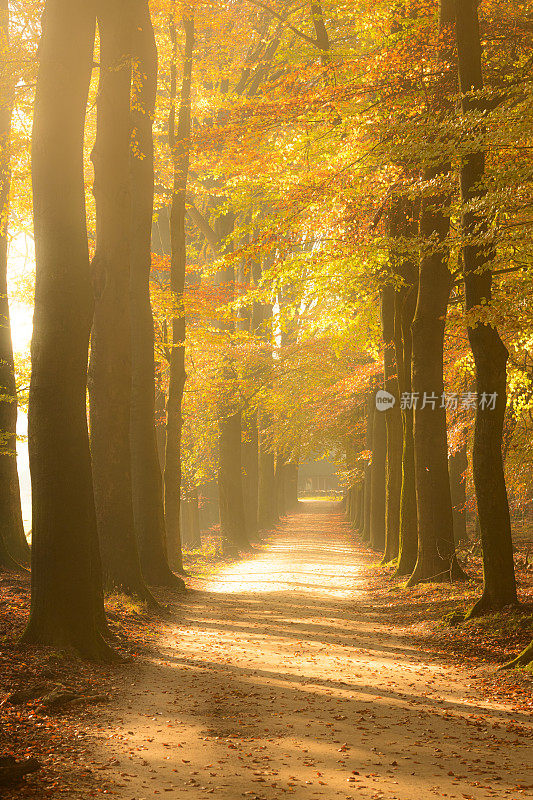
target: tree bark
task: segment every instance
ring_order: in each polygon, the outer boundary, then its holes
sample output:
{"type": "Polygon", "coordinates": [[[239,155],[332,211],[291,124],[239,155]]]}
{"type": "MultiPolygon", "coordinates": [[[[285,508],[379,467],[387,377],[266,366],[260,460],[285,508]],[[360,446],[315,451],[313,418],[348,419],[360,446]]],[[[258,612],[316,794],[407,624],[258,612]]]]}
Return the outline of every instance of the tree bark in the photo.
{"type": "Polygon", "coordinates": [[[25,536],[22,515],[16,453],[17,397],[7,283],[7,271],[9,204],[11,176],[10,165],[11,123],[14,85],[6,58],[10,45],[8,0],[0,0],[0,70],[3,88],[3,99],[0,104],[0,543],[0,567],[18,568],[16,562],[28,563],[30,556],[29,546],[25,536]]]}
{"type": "Polygon", "coordinates": [[[371,482],[370,536],[370,546],[375,550],[383,553],[385,545],[386,488],[387,452],[386,412],[375,410],[373,414],[372,447],[371,482]]]}
{"type": "Polygon", "coordinates": [[[89,379],[91,446],[96,510],[105,586],[111,590],[123,591],[157,605],[145,583],[141,571],[134,523],[130,437],[132,384],[131,355],[130,287],[131,223],[130,145],[131,129],[130,98],[133,37],[136,23],[131,3],[127,0],[102,0],[96,4],[100,38],[100,74],[97,117],[97,135],[92,157],[94,165],[94,192],[96,203],[96,252],[92,263],[95,304],[92,333],[89,379]]]}
{"type": "Polygon", "coordinates": [[[524,667],[528,668],[530,672],[533,672],[533,640],[518,656],[501,667],[507,669],[517,667],[524,667]]]}
{"type": "Polygon", "coordinates": [[[188,503],[189,513],[189,521],[190,541],[193,549],[201,549],[202,545],[199,510],[199,501],[198,490],[194,489],[189,495],[188,503]]]}
{"type": "Polygon", "coordinates": [[[449,457],[449,464],[450,486],[452,503],[453,521],[454,539],[456,544],[466,541],[467,537],[466,520],[466,487],[464,474],[468,467],[468,462],[466,445],[464,442],[459,449],[449,457]]]}
{"type": "MultiPolygon", "coordinates": [[[[371,506],[372,484],[372,467],[370,459],[364,466],[364,516],[362,533],[362,537],[365,542],[370,542],[371,530],[371,506]]],[[[372,451],[373,447],[373,423],[375,412],[375,395],[373,387],[369,392],[366,403],[367,407],[366,447],[367,451],[372,451]]]]}
{"type": "Polygon", "coordinates": [[[219,471],[218,475],[220,522],[223,551],[233,555],[240,550],[250,549],[246,530],[242,483],[241,440],[241,415],[239,411],[219,420],[219,471]]]}
{"type": "Polygon", "coordinates": [[[386,450],[387,454],[386,475],[385,549],[383,563],[387,563],[396,559],[399,551],[400,511],[402,476],[402,459],[403,437],[399,392],[398,369],[396,362],[394,342],[395,326],[395,291],[393,285],[385,285],[382,291],[382,320],[384,347],[384,389],[395,397],[395,405],[384,412],[386,427],[386,450]]]}
{"type": "Polygon", "coordinates": [[[287,505],[285,476],[286,466],[285,456],[282,450],[276,451],[275,470],[276,498],[278,517],[285,516],[287,513],[287,505]]]}
{"type": "MultiPolygon", "coordinates": [[[[415,471],[418,527],[418,545],[417,562],[407,585],[411,586],[421,581],[442,581],[458,579],[465,576],[456,560],[453,532],[453,524],[447,455],[446,409],[441,401],[444,392],[443,363],[444,331],[452,280],[448,265],[449,255],[447,240],[450,228],[450,195],[443,190],[422,198],[420,229],[424,250],[420,264],[417,303],[412,328],[412,388],[418,399],[414,412],[415,471]]],[[[441,0],[439,27],[447,46],[441,50],[443,67],[450,66],[452,61],[447,40],[453,20],[453,0],[441,0]]],[[[438,181],[450,173],[450,163],[431,163],[424,168],[425,182],[438,181]]],[[[434,111],[441,113],[444,124],[449,113],[442,98],[447,90],[447,71],[444,80],[439,83],[434,111]]]]}
{"type": "MultiPolygon", "coordinates": [[[[483,552],[484,585],[482,597],[468,613],[472,616],[517,603],[517,599],[509,509],[502,454],[502,441],[506,403],[506,369],[508,352],[494,326],[475,322],[469,325],[468,334],[476,369],[477,403],[473,447],[473,471],[483,552]],[[494,397],[494,408],[484,400],[494,397]]],[[[461,178],[464,276],[467,313],[481,306],[489,306],[492,298],[492,279],[491,264],[494,252],[489,230],[489,222],[481,201],[485,195],[485,152],[483,148],[484,131],[481,125],[475,131],[476,148],[464,158],[461,167],[461,178]]],[[[473,0],[455,2],[460,85],[463,113],[486,111],[486,100],[479,94],[483,89],[481,49],[477,3],[473,0]]]]}
{"type": "Polygon", "coordinates": [[[286,506],[288,513],[296,510],[298,506],[298,462],[291,460],[285,465],[285,490],[286,506]]]}
{"type": "Polygon", "coordinates": [[[275,462],[274,455],[267,447],[264,435],[260,430],[259,437],[259,468],[258,491],[258,528],[261,530],[267,530],[274,526],[277,520],[277,504],[275,498],[276,493],[275,486],[275,462]]]}
{"type": "Polygon", "coordinates": [[[86,106],[93,63],[95,15],[94,4],[77,0],[47,0],[44,13],[34,114],[32,152],[33,200],[36,262],[36,284],[32,348],[32,370],[29,405],[29,451],[32,485],[33,544],[32,549],[32,594],[30,619],[22,641],[58,647],[72,647],[85,657],[98,660],[112,658],[112,652],[102,638],[99,628],[104,619],[86,410],[87,358],[93,308],[85,212],[83,149],[86,106]]]}
{"type": "Polygon", "coordinates": [[[155,426],[155,389],[154,326],[150,296],[151,246],[154,186],[154,155],[152,125],[157,90],[157,49],[147,0],[134,0],[136,26],[133,43],[134,71],[132,104],[132,126],[131,178],[132,200],[130,293],[131,303],[132,371],[131,418],[131,448],[133,511],[142,573],[147,583],[183,589],[185,583],[170,570],[167,553],[162,481],[155,426]]]}
{"type": "Polygon", "coordinates": [[[257,536],[258,527],[258,492],[259,470],[259,443],[257,423],[257,414],[255,413],[247,416],[243,431],[242,454],[243,480],[243,493],[246,529],[251,537],[257,536]]]}
{"type": "MultiPolygon", "coordinates": [[[[171,352],[166,437],[164,481],[165,513],[170,562],[178,572],[184,573],[181,548],[180,515],[181,491],[181,467],[182,407],[186,379],[185,358],[185,346],[186,324],[183,304],[186,270],[186,237],[185,224],[190,142],[192,69],[195,31],[192,11],[183,17],[183,26],[185,34],[185,44],[182,85],[178,115],[177,128],[175,124],[176,110],[175,100],[172,106],[169,137],[174,169],[174,181],[170,221],[171,239],[171,288],[178,312],[172,321],[172,348],[171,352]]],[[[174,24],[172,20],[171,31],[174,41],[173,56],[175,61],[178,54],[174,24]]],[[[176,98],[176,75],[173,67],[171,94],[176,98]]]]}

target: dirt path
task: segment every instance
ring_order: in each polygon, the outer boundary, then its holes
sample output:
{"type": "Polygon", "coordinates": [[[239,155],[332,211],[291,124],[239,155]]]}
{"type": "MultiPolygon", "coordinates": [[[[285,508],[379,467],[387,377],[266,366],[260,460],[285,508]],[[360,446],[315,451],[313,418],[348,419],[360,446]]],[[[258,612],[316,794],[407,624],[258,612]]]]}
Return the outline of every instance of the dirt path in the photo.
{"type": "Polygon", "coordinates": [[[102,721],[100,761],[113,783],[110,794],[129,800],[147,800],[155,795],[197,800],[209,795],[230,800],[283,798],[378,798],[412,800],[439,797],[458,798],[533,797],[533,779],[530,719],[496,704],[477,701],[468,688],[468,676],[455,669],[426,662],[422,653],[359,607],[363,594],[360,561],[332,504],[307,503],[303,512],[292,517],[252,558],[227,567],[201,591],[188,597],[160,649],[160,659],[126,672],[129,687],[108,711],[109,727],[102,721]]]}

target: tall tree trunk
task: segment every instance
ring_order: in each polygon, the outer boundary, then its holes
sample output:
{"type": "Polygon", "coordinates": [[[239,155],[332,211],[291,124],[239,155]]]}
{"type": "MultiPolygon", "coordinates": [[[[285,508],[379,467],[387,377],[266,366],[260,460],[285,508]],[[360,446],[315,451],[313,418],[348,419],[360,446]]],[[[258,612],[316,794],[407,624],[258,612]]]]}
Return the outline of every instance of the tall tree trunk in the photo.
{"type": "Polygon", "coordinates": [[[387,451],[386,412],[375,410],[373,416],[372,448],[371,483],[370,535],[370,545],[374,550],[383,552],[385,545],[386,487],[387,451]]]}
{"type": "Polygon", "coordinates": [[[468,462],[466,445],[464,442],[458,450],[451,455],[449,459],[449,465],[450,485],[452,504],[454,539],[456,544],[466,541],[467,537],[466,520],[466,487],[464,474],[468,467],[468,462]]]}
{"type": "Polygon", "coordinates": [[[11,123],[14,84],[6,57],[9,52],[9,15],[8,0],[0,0],[0,74],[3,90],[3,98],[0,102],[0,566],[16,568],[16,562],[27,563],[31,554],[24,532],[16,455],[17,398],[7,284],[7,262],[8,244],[7,239],[9,216],[11,123]]]}
{"type": "Polygon", "coordinates": [[[258,527],[258,492],[259,470],[259,442],[257,422],[257,413],[247,416],[243,431],[242,454],[243,482],[243,489],[246,529],[251,537],[257,536],[258,527]]]}
{"type": "Polygon", "coordinates": [[[387,563],[397,558],[399,550],[400,512],[402,477],[402,458],[403,436],[399,393],[398,370],[396,362],[394,342],[395,326],[395,291],[393,285],[385,285],[382,291],[382,321],[384,345],[384,389],[395,397],[395,405],[384,412],[386,427],[386,448],[387,454],[386,477],[385,549],[383,562],[387,563]]]}
{"type": "MultiPolygon", "coordinates": [[[[167,403],[167,419],[164,478],[165,514],[170,561],[177,571],[183,573],[180,524],[181,471],[182,404],[186,379],[185,362],[185,315],[183,303],[186,269],[186,233],[185,228],[186,206],[185,202],[188,179],[191,119],[191,92],[194,43],[195,32],[193,15],[191,11],[182,18],[185,35],[185,45],[181,94],[176,129],[176,104],[173,100],[169,129],[169,137],[173,160],[174,180],[170,221],[171,239],[171,288],[179,314],[172,319],[172,346],[170,364],[169,391],[167,403]]],[[[173,19],[171,23],[171,35],[174,41],[171,95],[176,99],[176,69],[177,49],[175,28],[173,19]]]]}
{"type": "Polygon", "coordinates": [[[132,104],[132,125],[131,181],[132,199],[130,295],[131,301],[132,365],[131,422],[131,450],[133,509],[142,573],[147,583],[182,588],[185,584],[171,570],[168,565],[161,470],[159,460],[155,424],[155,389],[154,326],[150,296],[151,246],[154,186],[154,157],[152,123],[155,106],[157,83],[157,49],[147,0],[133,0],[135,8],[135,26],[133,46],[134,72],[132,104]]]}
{"type": "MultiPolygon", "coordinates": [[[[502,440],[506,403],[506,369],[508,352],[494,326],[475,322],[467,329],[476,369],[477,403],[473,450],[473,471],[483,551],[484,585],[482,596],[472,609],[469,616],[500,608],[517,602],[509,509],[502,454],[502,440]]],[[[492,273],[490,267],[494,254],[487,216],[482,201],[485,194],[485,152],[479,141],[484,142],[484,129],[479,125],[474,132],[476,147],[461,163],[461,192],[463,204],[463,250],[466,311],[490,305],[492,293],[492,273]]],[[[455,2],[460,85],[463,113],[486,112],[486,101],[481,94],[483,87],[481,48],[477,3],[473,0],[455,2]]]]}
{"type": "Polygon", "coordinates": [[[97,117],[97,135],[92,157],[94,165],[94,192],[96,203],[96,250],[92,265],[95,305],[92,333],[89,379],[91,444],[95,499],[104,581],[107,588],[125,592],[157,605],[144,581],[141,571],[134,524],[130,436],[132,380],[131,364],[130,275],[131,213],[130,152],[131,123],[130,98],[134,20],[133,8],[129,0],[102,0],[96,4],[100,38],[100,74],[97,117]]]}
{"type": "Polygon", "coordinates": [[[259,467],[258,490],[258,529],[263,530],[269,529],[277,522],[277,513],[275,473],[275,460],[274,455],[268,448],[266,443],[264,434],[259,431],[259,467]]]}
{"type": "Polygon", "coordinates": [[[533,640],[518,656],[509,662],[504,665],[503,668],[527,667],[531,673],[533,670],[533,640]]]}
{"type": "Polygon", "coordinates": [[[364,478],[360,478],[358,485],[358,488],[356,496],[356,504],[357,506],[355,514],[354,524],[353,526],[355,530],[361,532],[363,528],[364,522],[365,494],[365,485],[364,478]]]}
{"type": "MultiPolygon", "coordinates": [[[[218,472],[220,527],[223,550],[231,554],[250,547],[246,525],[242,472],[242,414],[235,401],[230,399],[221,401],[219,409],[219,459],[218,472]]],[[[232,210],[220,215],[215,224],[215,230],[219,244],[227,253],[232,249],[232,243],[228,240],[234,230],[235,217],[232,210]]],[[[232,265],[220,270],[216,276],[216,286],[231,290],[235,296],[235,271],[232,265]]],[[[223,369],[228,386],[234,378],[233,353],[225,356],[223,369]]],[[[219,328],[228,332],[230,339],[235,329],[235,323],[231,321],[220,321],[219,328]]]]}
{"type": "Polygon", "coordinates": [[[199,511],[199,501],[198,490],[194,489],[189,493],[188,502],[189,528],[190,540],[190,544],[193,549],[202,549],[202,544],[199,511]]]}
{"type": "Polygon", "coordinates": [[[285,490],[286,506],[288,513],[296,510],[298,506],[298,465],[297,461],[291,459],[285,466],[285,490]]]}
{"type": "Polygon", "coordinates": [[[220,524],[223,550],[230,554],[250,548],[246,530],[242,483],[241,438],[241,413],[237,412],[219,420],[219,471],[218,475],[220,524]]]}
{"type": "MultiPolygon", "coordinates": [[[[370,460],[365,463],[364,470],[364,521],[362,532],[362,537],[365,542],[370,542],[371,530],[371,506],[372,484],[372,465],[370,460]]],[[[367,412],[366,437],[366,447],[367,451],[372,451],[373,447],[373,426],[374,416],[376,412],[375,403],[375,392],[372,385],[366,400],[367,412]]]]}
{"type": "MultiPolygon", "coordinates": [[[[420,265],[417,305],[412,326],[412,388],[418,399],[414,412],[415,471],[418,526],[418,547],[417,562],[407,585],[413,585],[421,581],[445,581],[465,577],[456,560],[453,532],[453,524],[447,455],[446,411],[441,400],[444,392],[443,361],[444,331],[452,280],[448,264],[449,252],[446,241],[450,228],[450,195],[442,191],[422,198],[420,229],[424,249],[420,265]]],[[[440,0],[439,31],[446,45],[441,51],[445,77],[439,85],[434,111],[440,112],[444,124],[449,113],[443,100],[448,88],[447,68],[453,65],[448,41],[453,20],[453,0],[440,0]]],[[[424,180],[437,182],[450,173],[450,163],[431,163],[424,168],[424,180]]]]}
{"type": "Polygon", "coordinates": [[[284,451],[279,450],[276,452],[275,471],[276,497],[278,516],[285,516],[287,512],[286,498],[285,493],[285,473],[286,465],[284,451]]]}
{"type": "MultiPolygon", "coordinates": [[[[400,505],[400,522],[398,564],[396,572],[397,576],[411,575],[416,563],[418,544],[416,492],[414,454],[413,410],[411,405],[408,401],[401,406],[403,440],[402,457],[402,479],[400,505]]],[[[414,317],[418,287],[417,266],[410,257],[403,259],[399,272],[405,284],[396,297],[395,320],[395,349],[399,383],[400,396],[410,397],[412,390],[412,335],[411,328],[414,317]]],[[[412,239],[416,235],[418,226],[417,215],[411,206],[405,215],[405,235],[412,239]]]]}
{"type": "Polygon", "coordinates": [[[86,224],[83,161],[84,126],[89,85],[92,71],[96,12],[92,4],[78,0],[47,0],[44,13],[34,114],[32,154],[33,200],[36,262],[36,285],[32,348],[32,370],[29,405],[29,451],[32,485],[33,541],[32,552],[32,594],[30,620],[22,641],[60,647],[72,647],[90,659],[109,659],[113,655],[98,630],[104,619],[86,410],[87,358],[93,307],[86,224]]]}

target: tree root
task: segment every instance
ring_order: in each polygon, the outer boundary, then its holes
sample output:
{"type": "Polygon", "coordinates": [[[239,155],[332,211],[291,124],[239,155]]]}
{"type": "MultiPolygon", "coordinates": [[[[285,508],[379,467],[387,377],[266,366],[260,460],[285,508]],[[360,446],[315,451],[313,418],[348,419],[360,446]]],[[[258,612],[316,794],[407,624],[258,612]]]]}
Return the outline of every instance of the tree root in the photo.
{"type": "Polygon", "coordinates": [[[465,615],[465,621],[477,618],[488,614],[495,613],[507,608],[511,608],[517,610],[520,608],[520,604],[516,601],[496,604],[483,594],[470,610],[465,615]]]}
{"type": "Polygon", "coordinates": [[[34,758],[28,758],[18,762],[13,756],[0,756],[0,786],[6,786],[15,785],[21,782],[26,775],[33,773],[41,769],[41,764],[34,758]]]}
{"type": "Polygon", "coordinates": [[[533,673],[533,640],[517,657],[506,663],[499,668],[501,670],[511,669],[517,667],[523,667],[533,673]]]}

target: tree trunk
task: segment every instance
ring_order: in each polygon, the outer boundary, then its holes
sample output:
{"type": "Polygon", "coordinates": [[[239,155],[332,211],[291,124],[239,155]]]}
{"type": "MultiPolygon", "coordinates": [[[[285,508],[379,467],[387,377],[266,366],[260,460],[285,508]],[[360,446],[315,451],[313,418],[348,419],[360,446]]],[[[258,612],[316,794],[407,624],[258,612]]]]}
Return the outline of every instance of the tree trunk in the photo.
{"type": "Polygon", "coordinates": [[[530,672],[533,672],[533,640],[516,658],[505,664],[502,668],[508,669],[509,668],[520,667],[524,667],[528,668],[530,672]]]}
{"type": "MultiPolygon", "coordinates": [[[[183,573],[180,524],[181,472],[182,404],[186,379],[185,362],[185,347],[186,325],[183,303],[186,271],[186,239],[185,224],[190,142],[192,69],[195,31],[192,11],[183,17],[185,40],[183,75],[177,129],[175,124],[176,110],[176,75],[173,67],[171,93],[173,100],[169,128],[169,137],[173,160],[174,181],[170,221],[171,239],[171,289],[180,315],[172,319],[172,346],[170,364],[169,391],[167,403],[167,420],[164,480],[165,515],[170,561],[177,571],[183,573]]],[[[170,23],[174,43],[173,54],[174,64],[178,54],[174,21],[170,23]]]]}
{"type": "Polygon", "coordinates": [[[356,519],[354,524],[354,528],[361,533],[364,525],[365,493],[365,483],[364,477],[360,479],[359,488],[357,498],[357,506],[356,519]]]}
{"type": "Polygon", "coordinates": [[[8,244],[7,239],[9,215],[11,122],[14,85],[5,56],[9,53],[9,12],[7,0],[0,0],[0,71],[2,79],[4,101],[0,105],[0,542],[0,565],[16,569],[16,562],[28,563],[30,556],[29,547],[24,533],[16,455],[17,398],[7,284],[7,258],[8,244]]]}
{"type": "Polygon", "coordinates": [[[130,112],[131,59],[135,22],[132,5],[126,0],[102,0],[97,6],[100,41],[100,75],[97,120],[97,135],[92,157],[94,165],[94,192],[96,204],[96,250],[92,265],[95,305],[92,333],[89,377],[91,445],[96,510],[105,586],[110,590],[122,591],[157,605],[145,583],[141,572],[134,524],[130,438],[132,379],[131,363],[130,282],[131,205],[130,160],[131,117],[130,112]]]}
{"type": "MultiPolygon", "coordinates": [[[[398,564],[395,576],[411,575],[416,563],[418,544],[416,494],[414,454],[413,410],[410,403],[405,403],[401,409],[403,441],[402,456],[402,479],[400,505],[400,522],[398,564]]],[[[400,396],[410,396],[412,389],[412,336],[411,327],[415,312],[417,292],[417,267],[410,258],[403,260],[401,275],[405,285],[396,298],[395,329],[395,348],[398,371],[400,396]]],[[[410,209],[409,215],[406,219],[406,235],[412,237],[416,234],[417,222],[410,209]]]]}
{"type": "MultiPolygon", "coordinates": [[[[412,326],[412,388],[418,399],[414,412],[415,471],[418,525],[418,546],[417,563],[407,584],[412,586],[421,581],[442,581],[458,579],[465,576],[456,560],[453,532],[453,524],[447,455],[446,409],[441,401],[444,392],[443,363],[444,331],[452,280],[448,265],[449,251],[446,241],[450,230],[450,196],[445,191],[422,198],[420,229],[424,250],[420,264],[417,305],[412,326]]],[[[453,0],[441,0],[439,27],[447,46],[442,49],[444,68],[452,62],[447,39],[453,19],[453,0]]],[[[450,164],[445,162],[426,165],[423,178],[427,182],[438,181],[450,172],[450,164]]],[[[448,88],[446,76],[436,91],[435,112],[440,113],[444,124],[449,114],[443,99],[448,88]]]]}
{"type": "Polygon", "coordinates": [[[373,414],[372,448],[371,483],[370,535],[370,546],[377,551],[383,551],[385,546],[385,519],[387,452],[386,412],[375,410],[373,414]]]}
{"type": "Polygon", "coordinates": [[[150,297],[151,243],[154,185],[154,158],[152,126],[157,84],[157,50],[147,0],[134,0],[136,22],[133,45],[134,73],[132,105],[133,145],[131,156],[132,217],[131,230],[131,265],[130,280],[132,352],[131,441],[133,509],[142,573],[148,584],[164,585],[176,588],[184,588],[184,582],[173,574],[168,564],[161,470],[159,460],[155,424],[155,390],[154,325],[150,297]]]}
{"type": "Polygon", "coordinates": [[[32,156],[33,200],[36,262],[36,284],[32,348],[32,369],[29,406],[29,452],[32,483],[33,546],[32,551],[32,594],[30,620],[22,640],[26,643],[72,648],[91,659],[111,659],[112,653],[98,630],[104,617],[99,563],[86,408],[87,358],[93,308],[86,225],[83,161],[84,126],[88,91],[93,65],[95,14],[92,4],[75,0],[46,0],[34,112],[32,156]]]}
{"type": "Polygon", "coordinates": [[[189,521],[189,526],[190,544],[193,549],[202,549],[202,544],[199,513],[199,503],[198,490],[196,489],[189,493],[188,501],[189,521]]]}
{"type": "Polygon", "coordinates": [[[450,486],[452,503],[454,539],[456,544],[466,541],[467,537],[466,516],[466,486],[464,474],[468,467],[468,462],[466,445],[464,442],[459,449],[449,457],[449,463],[450,486]]]}
{"type": "Polygon", "coordinates": [[[288,513],[296,510],[298,506],[298,463],[292,460],[285,465],[285,491],[286,506],[288,513]]]}
{"type": "Polygon", "coordinates": [[[384,389],[395,397],[395,405],[384,412],[386,427],[386,450],[387,454],[386,475],[385,550],[383,563],[387,563],[397,558],[399,549],[400,509],[402,478],[402,458],[403,436],[399,392],[398,369],[396,362],[394,345],[395,321],[395,293],[393,285],[386,285],[382,291],[382,319],[384,346],[384,389]]]}
{"type": "MultiPolygon", "coordinates": [[[[477,404],[473,448],[473,471],[483,552],[484,584],[482,596],[470,612],[469,616],[500,608],[517,602],[510,519],[502,453],[502,440],[506,403],[506,369],[508,352],[494,326],[475,322],[467,329],[476,369],[477,404]]],[[[463,204],[463,251],[466,311],[490,305],[492,294],[492,274],[490,266],[494,254],[489,224],[482,202],[485,195],[485,152],[479,142],[484,140],[484,128],[478,125],[474,132],[477,148],[463,159],[461,170],[461,192],[463,204]]],[[[486,112],[486,101],[481,94],[483,87],[481,48],[477,3],[472,0],[463,0],[455,3],[460,85],[463,113],[486,112]]]]}
{"type": "MultiPolygon", "coordinates": [[[[364,516],[362,533],[362,537],[365,542],[370,542],[371,526],[371,505],[372,483],[372,470],[371,461],[366,461],[364,468],[364,516]]],[[[367,412],[366,437],[366,449],[371,452],[373,448],[373,423],[375,412],[375,393],[373,388],[371,388],[366,400],[367,412]]]]}
{"type": "Polygon", "coordinates": [[[267,530],[274,526],[277,520],[277,504],[275,498],[276,493],[275,486],[275,463],[274,454],[267,447],[263,435],[260,434],[259,441],[259,469],[258,492],[258,526],[260,530],[267,530]]]}
{"type": "Polygon", "coordinates": [[[236,412],[219,421],[219,471],[218,475],[219,495],[220,521],[222,544],[223,550],[232,555],[240,550],[250,549],[246,530],[242,483],[241,440],[241,412],[236,412]]]}
{"type": "Polygon", "coordinates": [[[361,532],[363,541],[369,543],[370,541],[370,528],[371,506],[371,489],[372,469],[370,463],[366,463],[364,467],[364,503],[363,526],[361,532]]]}
{"type": "Polygon", "coordinates": [[[242,445],[243,493],[246,529],[251,537],[256,537],[258,529],[258,491],[259,469],[259,449],[257,419],[257,414],[255,413],[247,417],[243,432],[244,438],[242,445]]]}
{"type": "MultiPolygon", "coordinates": [[[[221,402],[219,410],[219,466],[218,473],[221,537],[223,549],[231,554],[250,547],[247,533],[244,506],[242,467],[242,415],[235,402],[230,400],[221,402]]],[[[227,243],[228,238],[234,230],[235,220],[232,210],[218,217],[215,226],[218,242],[229,251],[232,245],[227,243]]],[[[235,295],[235,274],[232,265],[217,272],[216,285],[227,289],[232,289],[235,295]]],[[[228,355],[223,368],[226,379],[230,384],[234,377],[232,355],[228,355]]],[[[225,330],[231,335],[234,331],[234,322],[221,321],[219,325],[221,330],[225,330]]]]}
{"type": "Polygon", "coordinates": [[[287,507],[285,491],[285,470],[286,468],[285,457],[282,451],[278,450],[276,453],[275,468],[276,501],[278,517],[285,516],[287,512],[287,507]]]}

